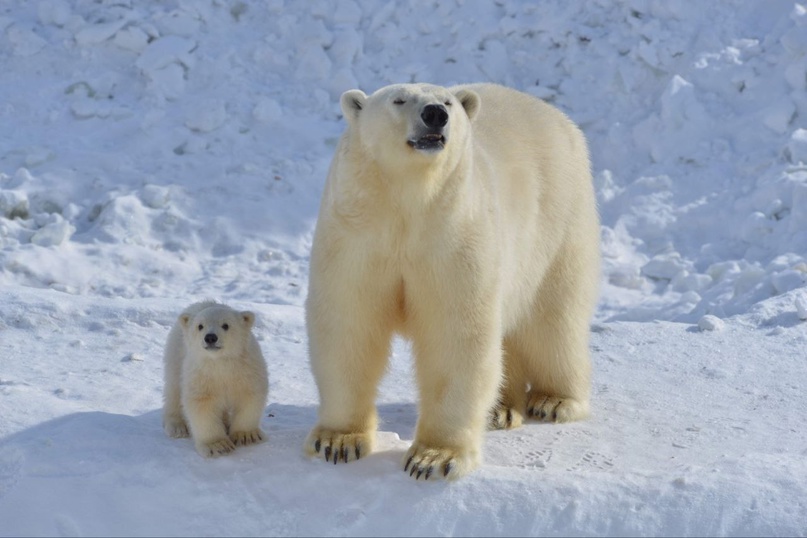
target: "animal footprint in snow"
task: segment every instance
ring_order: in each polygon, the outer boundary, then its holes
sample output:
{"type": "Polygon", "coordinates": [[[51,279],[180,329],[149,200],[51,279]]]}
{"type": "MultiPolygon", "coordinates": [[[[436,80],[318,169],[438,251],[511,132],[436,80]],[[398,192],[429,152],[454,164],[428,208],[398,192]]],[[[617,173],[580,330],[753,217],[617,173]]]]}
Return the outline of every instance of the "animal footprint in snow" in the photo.
{"type": "Polygon", "coordinates": [[[553,453],[552,449],[543,449],[545,450],[532,451],[526,454],[527,460],[523,467],[534,468],[545,468],[552,457],[553,453]]]}
{"type": "Polygon", "coordinates": [[[578,463],[569,468],[569,471],[576,471],[585,468],[592,468],[605,471],[613,470],[614,466],[613,460],[607,456],[596,452],[587,452],[578,463]]]}

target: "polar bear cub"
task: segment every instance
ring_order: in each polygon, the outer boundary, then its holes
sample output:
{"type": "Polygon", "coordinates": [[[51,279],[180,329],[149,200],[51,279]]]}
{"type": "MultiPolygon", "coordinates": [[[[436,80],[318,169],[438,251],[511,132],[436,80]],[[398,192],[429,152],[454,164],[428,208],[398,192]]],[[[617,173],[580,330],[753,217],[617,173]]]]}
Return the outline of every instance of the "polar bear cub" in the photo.
{"type": "Polygon", "coordinates": [[[372,451],[377,423],[375,397],[388,360],[392,335],[398,333],[411,340],[419,394],[419,414],[414,440],[401,465],[412,476],[457,478],[479,465],[485,428],[514,428],[527,418],[558,423],[583,418],[589,413],[589,323],[596,302],[599,277],[599,222],[585,136],[561,111],[530,95],[489,83],[446,88],[427,84],[402,84],[383,87],[371,95],[355,89],[342,94],[341,106],[347,125],[334,156],[324,190],[312,247],[306,313],[310,360],[320,397],[318,421],[305,442],[306,452],[335,462],[356,460],[372,451]]]}
{"type": "Polygon", "coordinates": [[[238,445],[246,445],[262,441],[264,433],[259,428],[268,393],[268,377],[266,364],[257,341],[251,332],[256,316],[250,311],[237,311],[225,305],[210,301],[194,303],[184,310],[169,333],[164,354],[164,373],[165,377],[163,423],[166,434],[171,437],[193,437],[196,449],[202,456],[213,457],[229,453],[238,445]]]}

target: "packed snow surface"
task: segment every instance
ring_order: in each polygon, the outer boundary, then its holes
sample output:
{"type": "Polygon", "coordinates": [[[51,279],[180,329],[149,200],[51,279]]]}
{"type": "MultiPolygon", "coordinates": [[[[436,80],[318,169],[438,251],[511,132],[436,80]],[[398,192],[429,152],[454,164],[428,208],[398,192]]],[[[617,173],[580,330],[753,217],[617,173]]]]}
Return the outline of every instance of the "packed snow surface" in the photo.
{"type": "Polygon", "coordinates": [[[0,10],[0,535],[806,535],[807,523],[807,3],[788,1],[581,0],[577,1],[403,0],[284,1],[280,0],[4,0],[0,10]],[[527,424],[516,431],[487,433],[484,467],[455,483],[415,481],[403,472],[401,459],[413,436],[418,407],[409,347],[399,340],[379,394],[378,452],[353,464],[336,466],[303,457],[301,443],[316,419],[317,391],[308,368],[303,313],[311,238],[327,167],[344,124],[338,104],[342,91],[401,82],[498,82],[541,97],[566,112],[588,136],[602,223],[602,297],[592,325],[593,417],[570,425],[527,424]],[[268,363],[271,391],[263,423],[268,441],[211,461],[200,458],[189,440],[168,439],[161,430],[162,351],[169,328],[185,306],[208,297],[257,313],[256,333],[268,363]]]}

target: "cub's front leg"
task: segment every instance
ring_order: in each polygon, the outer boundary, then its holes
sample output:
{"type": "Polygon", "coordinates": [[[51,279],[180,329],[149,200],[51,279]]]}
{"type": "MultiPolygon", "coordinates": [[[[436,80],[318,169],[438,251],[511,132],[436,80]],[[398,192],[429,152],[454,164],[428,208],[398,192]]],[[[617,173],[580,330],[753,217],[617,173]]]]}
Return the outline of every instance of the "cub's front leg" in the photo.
{"type": "Polygon", "coordinates": [[[187,395],[183,394],[183,406],[186,412],[191,433],[197,452],[204,457],[217,457],[231,452],[235,449],[235,445],[228,435],[223,417],[225,406],[221,398],[203,392],[187,390],[187,395]]]}

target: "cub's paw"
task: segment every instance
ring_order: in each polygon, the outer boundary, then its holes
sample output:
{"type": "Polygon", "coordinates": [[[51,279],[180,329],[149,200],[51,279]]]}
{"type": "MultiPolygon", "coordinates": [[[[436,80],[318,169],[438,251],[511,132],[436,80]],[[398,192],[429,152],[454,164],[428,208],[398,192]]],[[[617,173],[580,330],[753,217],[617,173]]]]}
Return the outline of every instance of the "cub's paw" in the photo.
{"type": "Polygon", "coordinates": [[[528,400],[527,411],[527,416],[540,421],[563,423],[583,419],[588,415],[588,406],[587,402],[582,402],[578,400],[536,393],[531,393],[528,400]]]}
{"type": "Polygon", "coordinates": [[[448,448],[430,448],[415,441],[404,457],[404,471],[414,478],[454,480],[470,472],[479,465],[479,456],[465,450],[448,448]]]}
{"type": "Polygon", "coordinates": [[[251,431],[230,432],[230,438],[236,446],[245,446],[263,441],[264,435],[260,429],[249,430],[251,431]]]}
{"type": "Polygon", "coordinates": [[[196,446],[198,452],[204,457],[218,457],[230,453],[235,449],[235,445],[231,439],[227,437],[225,437],[206,443],[201,443],[196,446]]]}
{"type": "Polygon", "coordinates": [[[339,462],[347,463],[365,456],[372,452],[374,444],[374,432],[352,433],[339,432],[318,426],[311,431],[304,444],[304,450],[310,456],[314,457],[319,455],[324,456],[325,461],[331,461],[335,464],[339,462]]]}
{"type": "Polygon", "coordinates": [[[498,405],[490,411],[488,429],[492,430],[505,429],[514,429],[520,427],[523,422],[523,415],[520,411],[512,407],[502,405],[498,405]]]}
{"type": "Polygon", "coordinates": [[[186,438],[190,436],[189,429],[185,421],[181,418],[166,418],[164,421],[164,430],[167,435],[172,438],[186,438]]]}

